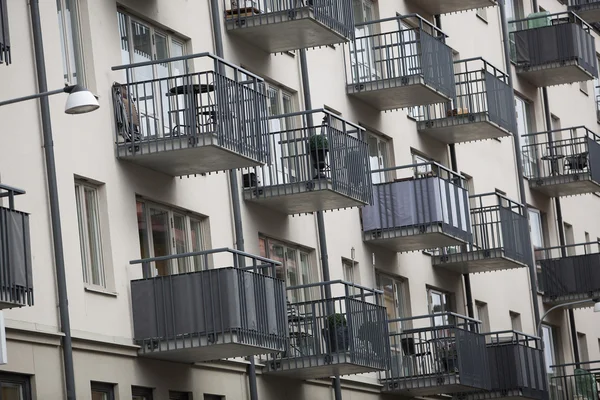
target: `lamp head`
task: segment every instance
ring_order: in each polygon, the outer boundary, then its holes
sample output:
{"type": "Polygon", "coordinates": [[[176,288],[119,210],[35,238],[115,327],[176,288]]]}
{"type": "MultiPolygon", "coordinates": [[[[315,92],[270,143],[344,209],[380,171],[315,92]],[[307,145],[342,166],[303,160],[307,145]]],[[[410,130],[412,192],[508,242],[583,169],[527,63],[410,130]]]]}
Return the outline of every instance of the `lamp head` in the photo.
{"type": "Polygon", "coordinates": [[[69,94],[65,106],[65,113],[70,114],[81,114],[91,112],[99,108],[99,104],[95,96],[87,89],[79,85],[74,85],[65,87],[64,91],[69,94]]]}

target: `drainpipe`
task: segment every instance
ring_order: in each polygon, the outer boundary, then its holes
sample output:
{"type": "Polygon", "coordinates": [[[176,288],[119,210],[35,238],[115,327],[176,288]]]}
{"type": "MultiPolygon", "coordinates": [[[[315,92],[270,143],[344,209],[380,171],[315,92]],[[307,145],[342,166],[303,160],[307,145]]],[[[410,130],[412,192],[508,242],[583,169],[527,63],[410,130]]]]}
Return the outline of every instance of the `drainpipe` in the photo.
{"type": "MultiPolygon", "coordinates": [[[[327,246],[323,211],[317,211],[316,214],[319,239],[319,244],[321,256],[321,261],[323,280],[324,282],[330,281],[330,276],[327,246]]],[[[306,49],[299,49],[302,84],[303,88],[304,105],[306,110],[312,110],[312,105],[306,53],[306,49]]],[[[335,400],[342,400],[341,383],[339,375],[336,375],[332,381],[334,392],[335,400]]],[[[331,298],[331,287],[326,285],[325,292],[326,298],[331,298]]],[[[313,126],[312,114],[307,115],[307,126],[313,126]]]]}
{"type": "MultiPolygon", "coordinates": [[[[43,138],[50,209],[55,268],[58,297],[59,316],[61,329],[64,335],[61,339],[63,357],[66,400],[76,400],[72,344],[68,303],[68,297],[64,257],[60,211],[52,129],[48,96],[39,99],[43,138]]],[[[39,6],[39,0],[30,0],[31,19],[38,86],[39,93],[48,91],[39,6]]]]}
{"type": "MultiPolygon", "coordinates": [[[[229,171],[229,180],[234,221],[235,241],[235,246],[237,250],[243,251],[245,250],[243,229],[241,213],[241,206],[237,173],[233,169],[229,171]]],[[[218,0],[210,0],[211,16],[215,46],[215,52],[218,57],[224,58],[224,53],[223,44],[219,6],[218,0]]],[[[248,356],[249,364],[247,368],[248,382],[249,386],[250,400],[258,400],[258,395],[255,360],[255,356],[248,356]]]]}
{"type": "MultiPolygon", "coordinates": [[[[502,32],[504,58],[505,58],[506,73],[508,77],[508,83],[514,97],[514,87],[512,73],[512,66],[510,60],[510,54],[509,35],[508,22],[506,17],[505,0],[499,0],[498,3],[500,13],[502,32]]],[[[519,189],[520,201],[524,208],[524,212],[529,222],[529,217],[525,187],[525,181],[523,173],[523,169],[521,152],[520,135],[516,131],[513,135],[513,140],[516,164],[517,168],[517,178],[519,189]]],[[[540,320],[540,316],[537,289],[536,270],[536,264],[530,234],[528,237],[530,246],[529,273],[532,305],[534,315],[535,325],[539,324],[540,320]]],[[[512,118],[516,127],[516,112],[512,118]]]]}

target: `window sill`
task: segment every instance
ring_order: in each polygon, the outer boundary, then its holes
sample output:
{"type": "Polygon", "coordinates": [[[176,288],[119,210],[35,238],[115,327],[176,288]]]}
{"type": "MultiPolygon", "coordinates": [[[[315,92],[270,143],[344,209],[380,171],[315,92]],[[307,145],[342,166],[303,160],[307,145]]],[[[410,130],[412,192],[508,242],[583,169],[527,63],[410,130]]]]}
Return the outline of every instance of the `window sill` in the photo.
{"type": "Polygon", "coordinates": [[[110,297],[117,297],[118,293],[102,288],[90,286],[84,286],[84,290],[87,292],[93,293],[110,297]]]}

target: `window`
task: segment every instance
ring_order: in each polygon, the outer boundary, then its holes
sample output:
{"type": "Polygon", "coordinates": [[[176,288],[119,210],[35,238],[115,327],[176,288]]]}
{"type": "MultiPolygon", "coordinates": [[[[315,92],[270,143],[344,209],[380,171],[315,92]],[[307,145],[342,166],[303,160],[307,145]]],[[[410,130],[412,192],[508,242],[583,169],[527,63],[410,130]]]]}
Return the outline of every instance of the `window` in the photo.
{"type": "MultiPolygon", "coordinates": [[[[433,288],[428,288],[427,291],[429,314],[435,314],[451,312],[452,308],[450,302],[450,294],[433,288]]],[[[439,326],[448,324],[448,317],[446,316],[434,317],[434,325],[439,326]]]]}
{"type": "Polygon", "coordinates": [[[5,400],[31,400],[30,378],[25,375],[5,373],[0,373],[0,399],[5,400]]]}
{"type": "Polygon", "coordinates": [[[79,230],[80,248],[84,282],[90,285],[106,287],[106,280],[103,260],[102,237],[100,219],[100,210],[98,197],[98,188],[76,180],[75,187],[75,192],[79,230]]]}
{"type": "Polygon", "coordinates": [[[490,323],[489,318],[488,307],[487,303],[482,302],[478,301],[475,301],[476,314],[476,318],[481,321],[482,332],[487,333],[485,332],[490,332],[490,323]]]}
{"type": "MultiPolygon", "coordinates": [[[[142,258],[156,257],[189,252],[197,252],[209,248],[208,218],[194,214],[190,212],[152,203],[144,200],[137,200],[137,214],[141,254],[142,258]]],[[[153,273],[162,276],[166,275],[204,270],[210,267],[210,259],[202,256],[190,257],[173,260],[154,262],[153,273]]]]}
{"type": "Polygon", "coordinates": [[[149,388],[134,386],[132,386],[132,400],[153,400],[153,389],[149,388]]]}
{"type": "Polygon", "coordinates": [[[410,308],[408,302],[408,290],[406,280],[378,272],[376,272],[376,281],[377,289],[383,291],[384,304],[386,308],[387,319],[390,320],[407,317],[410,315],[410,308]]]}
{"type": "Polygon", "coordinates": [[[78,0],[56,0],[61,44],[64,77],[65,83],[85,85],[84,65],[83,58],[80,18],[79,13],[78,0]]]}
{"type": "MultiPolygon", "coordinates": [[[[366,137],[368,146],[370,167],[372,171],[391,167],[390,162],[392,158],[391,154],[392,148],[391,140],[380,135],[367,131],[366,137]]],[[[372,181],[374,184],[386,182],[384,171],[378,173],[372,173],[372,181]]]]}
{"type": "Polygon", "coordinates": [[[509,21],[516,20],[524,18],[524,14],[523,5],[521,0],[506,0],[505,3],[507,20],[509,21]]]}
{"type": "Polygon", "coordinates": [[[545,365],[547,370],[547,373],[551,374],[554,370],[550,366],[556,365],[556,349],[555,334],[555,330],[552,326],[546,325],[542,325],[542,335],[544,350],[545,365]]]}
{"type": "Polygon", "coordinates": [[[513,331],[522,332],[522,326],[521,317],[520,313],[519,313],[511,311],[509,313],[511,321],[511,328],[513,331]]]}
{"type": "Polygon", "coordinates": [[[204,394],[204,400],[225,400],[225,396],[217,395],[208,394],[204,394]]]}
{"type": "MultiPolygon", "coordinates": [[[[366,39],[373,34],[371,24],[355,26],[355,38],[366,38],[351,42],[350,57],[352,65],[351,72],[353,76],[353,82],[364,82],[378,79],[378,73],[375,64],[375,58],[376,52],[373,51],[373,44],[372,40],[366,39]]],[[[353,0],[354,14],[355,23],[358,24],[375,20],[373,13],[373,4],[371,0],[353,0]]]]}
{"type": "Polygon", "coordinates": [[[192,400],[192,394],[189,392],[169,391],[169,400],[192,400]]]}
{"type": "Polygon", "coordinates": [[[565,222],[564,225],[564,233],[566,242],[567,248],[567,252],[568,256],[572,256],[576,255],[576,250],[575,246],[571,246],[575,244],[575,243],[573,226],[565,222]]]}
{"type": "MultiPolygon", "coordinates": [[[[515,105],[517,124],[517,130],[521,140],[521,145],[524,146],[532,145],[531,138],[524,136],[532,132],[533,128],[532,110],[532,106],[530,102],[518,96],[515,96],[515,105]]],[[[522,153],[523,171],[526,177],[531,177],[536,172],[537,164],[537,160],[532,147],[525,147],[522,153]]]]}
{"type": "Polygon", "coordinates": [[[585,334],[583,333],[577,332],[577,338],[579,353],[581,363],[582,362],[588,362],[589,360],[589,355],[587,343],[587,338],[585,334]]]}
{"type": "Polygon", "coordinates": [[[359,284],[360,282],[358,270],[358,264],[353,260],[342,258],[343,280],[350,283],[359,284]]]}
{"type": "Polygon", "coordinates": [[[544,247],[544,240],[542,220],[542,216],[540,211],[532,208],[528,208],[530,222],[531,240],[533,245],[535,249],[539,249],[544,247]]]}
{"type": "MultiPolygon", "coordinates": [[[[413,163],[416,164],[422,164],[427,163],[432,161],[430,159],[414,152],[412,154],[413,163]]],[[[431,172],[432,170],[432,165],[430,164],[428,165],[423,165],[416,167],[415,175],[425,175],[431,172]]]]}
{"type": "Polygon", "coordinates": [[[113,384],[98,382],[91,382],[91,400],[115,400],[114,393],[114,386],[113,384]]]}

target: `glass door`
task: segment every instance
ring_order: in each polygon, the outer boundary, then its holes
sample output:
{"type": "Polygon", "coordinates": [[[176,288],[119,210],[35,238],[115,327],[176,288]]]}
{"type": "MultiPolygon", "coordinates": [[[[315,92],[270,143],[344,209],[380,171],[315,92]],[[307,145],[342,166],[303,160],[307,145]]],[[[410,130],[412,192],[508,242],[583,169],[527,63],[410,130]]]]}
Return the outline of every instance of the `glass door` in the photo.
{"type": "MultiPolygon", "coordinates": [[[[430,314],[440,314],[445,313],[450,311],[449,303],[447,294],[437,290],[429,289],[428,292],[428,296],[429,310],[430,314]]],[[[449,320],[447,314],[442,316],[436,316],[433,318],[434,326],[443,326],[448,324],[449,320]]]]}
{"type": "MultiPolygon", "coordinates": [[[[366,82],[378,79],[375,63],[375,55],[374,48],[383,44],[381,43],[376,43],[376,38],[374,35],[373,25],[369,24],[365,25],[360,25],[355,27],[355,41],[351,42],[350,53],[352,72],[352,82],[366,82]]],[[[371,0],[354,0],[353,2],[355,21],[359,24],[372,21],[373,19],[372,4],[371,0]]],[[[381,49],[383,54],[386,49],[381,49]]]]}
{"type": "MultiPolygon", "coordinates": [[[[149,220],[151,228],[151,257],[158,257],[170,255],[170,245],[169,222],[169,218],[168,211],[159,208],[149,207],[149,220]]],[[[164,276],[171,274],[169,263],[169,261],[155,261],[154,266],[157,275],[164,276]]]]}

